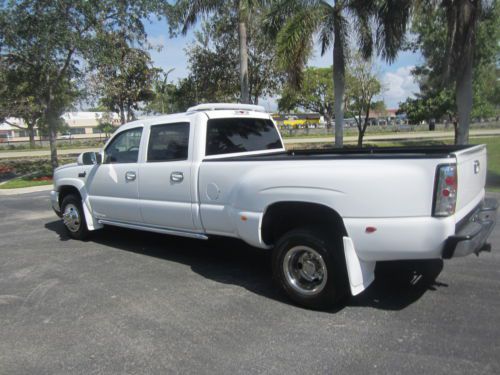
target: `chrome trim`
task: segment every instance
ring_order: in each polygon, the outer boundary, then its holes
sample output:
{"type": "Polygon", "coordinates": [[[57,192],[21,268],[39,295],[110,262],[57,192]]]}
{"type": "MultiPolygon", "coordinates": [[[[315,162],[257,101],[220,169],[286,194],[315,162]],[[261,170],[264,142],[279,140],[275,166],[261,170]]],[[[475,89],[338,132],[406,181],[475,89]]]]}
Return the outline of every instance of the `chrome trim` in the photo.
{"type": "Polygon", "coordinates": [[[288,250],[284,257],[282,266],[285,278],[290,287],[299,293],[309,296],[317,295],[325,288],[328,277],[326,264],[322,257],[317,251],[312,248],[307,246],[299,245],[288,250]]]}
{"type": "Polygon", "coordinates": [[[74,233],[78,232],[82,223],[80,218],[80,214],[77,207],[71,203],[68,203],[64,208],[64,212],[62,215],[63,221],[65,225],[70,232],[74,233]]]}
{"type": "Polygon", "coordinates": [[[173,182],[182,182],[184,178],[183,173],[181,172],[172,172],[170,176],[170,180],[173,182]]]}
{"type": "Polygon", "coordinates": [[[126,223],[112,220],[98,219],[98,223],[101,224],[117,226],[125,228],[139,230],[143,230],[163,234],[179,236],[204,240],[208,240],[208,236],[204,234],[177,230],[164,228],[153,226],[142,225],[136,224],[126,223]]]}
{"type": "Polygon", "coordinates": [[[125,175],[126,182],[127,181],[134,181],[136,178],[136,173],[133,171],[127,171],[125,175]]]}

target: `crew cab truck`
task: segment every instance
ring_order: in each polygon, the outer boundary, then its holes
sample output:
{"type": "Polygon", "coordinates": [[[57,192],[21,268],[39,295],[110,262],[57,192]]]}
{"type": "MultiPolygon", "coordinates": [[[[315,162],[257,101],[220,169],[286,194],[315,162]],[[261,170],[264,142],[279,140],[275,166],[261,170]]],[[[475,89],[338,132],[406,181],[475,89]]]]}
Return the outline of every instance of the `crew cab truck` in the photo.
{"type": "Polygon", "coordinates": [[[51,193],[52,207],[61,217],[71,237],[81,240],[93,231],[107,225],[202,239],[214,235],[238,238],[253,246],[273,251],[273,273],[279,285],[294,302],[310,308],[327,308],[349,294],[357,295],[367,288],[374,279],[376,261],[446,258],[461,256],[488,249],[487,238],[495,225],[497,201],[485,198],[486,150],[485,145],[400,148],[335,149],[323,151],[286,151],[280,134],[270,115],[260,106],[233,104],[205,104],[191,108],[185,113],[155,117],[125,124],[116,131],[100,153],[87,152],[80,155],[76,164],[59,167],[54,174],[54,189],[51,193]]]}

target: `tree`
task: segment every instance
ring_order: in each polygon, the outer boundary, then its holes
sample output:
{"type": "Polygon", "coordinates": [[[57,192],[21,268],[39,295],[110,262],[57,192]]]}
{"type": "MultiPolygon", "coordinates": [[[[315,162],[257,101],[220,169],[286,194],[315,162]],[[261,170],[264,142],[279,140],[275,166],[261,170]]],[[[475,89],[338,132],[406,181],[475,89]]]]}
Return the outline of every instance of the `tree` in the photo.
{"type": "Polygon", "coordinates": [[[72,105],[79,93],[78,82],[83,76],[84,62],[93,57],[98,36],[117,29],[126,29],[130,34],[135,33],[143,34],[142,19],[146,17],[154,3],[143,0],[123,0],[119,2],[76,0],[45,1],[31,0],[8,0],[0,4],[0,60],[15,70],[29,72],[27,76],[31,78],[35,92],[28,94],[38,100],[43,113],[39,121],[40,125],[47,127],[51,152],[51,164],[54,169],[58,166],[56,138],[61,114],[72,105]]]}
{"type": "Polygon", "coordinates": [[[437,2],[428,0],[417,2],[413,29],[418,37],[414,47],[420,49],[426,61],[426,65],[416,68],[415,74],[420,80],[421,90],[426,98],[439,97],[441,90],[454,90],[454,103],[453,107],[456,112],[458,120],[458,126],[456,130],[456,143],[463,144],[468,142],[471,113],[477,112],[488,113],[493,108],[486,105],[490,98],[494,99],[495,81],[482,81],[481,76],[488,76],[488,73],[495,69],[495,59],[498,55],[500,30],[498,19],[500,15],[499,7],[496,1],[491,2],[478,0],[442,0],[437,2]]]}
{"type": "Polygon", "coordinates": [[[331,79],[331,68],[317,68],[311,67],[306,69],[302,74],[303,76],[301,88],[298,90],[292,84],[288,84],[284,89],[281,97],[278,102],[280,111],[290,111],[298,107],[308,111],[316,112],[322,115],[325,119],[328,128],[331,127],[333,115],[334,97],[333,83],[331,79]]]}
{"type": "Polygon", "coordinates": [[[154,98],[153,83],[158,71],[153,66],[149,53],[141,49],[131,47],[121,32],[106,33],[105,39],[102,43],[110,48],[103,48],[97,59],[97,68],[94,74],[94,88],[100,97],[101,103],[109,110],[118,113],[122,124],[135,119],[135,111],[139,110],[141,103],[150,101],[154,98]]]}
{"type": "Polygon", "coordinates": [[[346,111],[351,114],[355,119],[358,130],[358,146],[361,147],[363,142],[363,138],[369,122],[370,111],[375,109],[374,97],[381,92],[382,86],[374,70],[372,61],[362,59],[360,55],[355,55],[348,70],[347,78],[346,111]]]}
{"type": "Polygon", "coordinates": [[[318,34],[320,39],[322,56],[333,44],[333,76],[335,95],[335,145],[341,147],[343,143],[345,76],[345,70],[347,55],[348,36],[351,31],[356,33],[361,54],[365,58],[372,57],[375,48],[385,60],[390,62],[394,60],[405,39],[406,28],[410,14],[411,0],[335,0],[333,4],[320,0],[276,0],[268,18],[267,30],[276,35],[281,64],[288,73],[291,81],[295,86],[299,86],[301,81],[301,74],[312,52],[313,39],[318,34]]]}
{"type": "Polygon", "coordinates": [[[239,70],[240,92],[240,99],[242,103],[251,103],[249,81],[248,58],[248,24],[257,5],[263,1],[259,0],[233,0],[229,1],[217,0],[178,0],[175,6],[170,8],[169,17],[172,24],[176,23],[181,25],[182,33],[186,34],[189,28],[196,24],[198,17],[202,15],[211,15],[223,13],[228,4],[232,9],[233,12],[237,15],[238,25],[237,29],[233,29],[233,34],[237,33],[239,41],[238,45],[239,49],[239,70]]]}
{"type": "Polygon", "coordinates": [[[108,138],[110,134],[114,132],[116,129],[115,125],[113,123],[113,116],[112,112],[104,112],[101,116],[97,118],[98,122],[98,124],[97,129],[102,133],[104,133],[106,138],[108,138]]]}
{"type": "Polygon", "coordinates": [[[145,109],[145,113],[165,114],[172,113],[171,105],[172,103],[172,97],[173,93],[176,88],[174,84],[168,82],[168,76],[175,69],[171,69],[166,72],[161,69],[157,69],[157,72],[153,78],[153,88],[154,96],[152,100],[148,103],[145,109]]]}
{"type": "MultiPolygon", "coordinates": [[[[203,22],[201,30],[195,33],[196,39],[195,43],[187,49],[189,60],[190,76],[196,83],[199,102],[205,102],[232,101],[237,100],[240,92],[239,75],[236,68],[239,60],[238,46],[239,41],[234,31],[238,26],[238,16],[234,11],[231,4],[226,4],[223,11],[214,15],[208,20],[203,22]]],[[[267,35],[261,32],[262,19],[265,8],[256,6],[247,25],[248,68],[249,76],[248,88],[251,101],[257,105],[260,97],[274,94],[281,85],[282,73],[277,69],[276,56],[274,45],[267,35]]]]}
{"type": "Polygon", "coordinates": [[[5,122],[12,126],[28,131],[30,148],[35,148],[35,128],[43,113],[43,109],[39,99],[33,94],[37,92],[37,87],[34,87],[35,80],[30,76],[31,71],[25,71],[11,67],[3,61],[0,61],[0,122],[5,122]],[[15,122],[7,120],[13,117],[21,118],[23,120],[25,127],[15,122]]]}

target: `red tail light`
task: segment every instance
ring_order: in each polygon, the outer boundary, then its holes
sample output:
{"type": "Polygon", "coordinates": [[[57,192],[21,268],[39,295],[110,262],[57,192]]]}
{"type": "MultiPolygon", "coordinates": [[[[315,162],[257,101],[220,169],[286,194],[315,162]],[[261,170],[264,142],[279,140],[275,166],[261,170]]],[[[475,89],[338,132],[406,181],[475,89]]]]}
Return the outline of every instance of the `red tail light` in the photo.
{"type": "Polygon", "coordinates": [[[456,165],[440,165],[437,170],[435,191],[434,196],[434,200],[433,215],[439,217],[444,217],[449,216],[455,213],[457,194],[457,169],[456,165]]]}

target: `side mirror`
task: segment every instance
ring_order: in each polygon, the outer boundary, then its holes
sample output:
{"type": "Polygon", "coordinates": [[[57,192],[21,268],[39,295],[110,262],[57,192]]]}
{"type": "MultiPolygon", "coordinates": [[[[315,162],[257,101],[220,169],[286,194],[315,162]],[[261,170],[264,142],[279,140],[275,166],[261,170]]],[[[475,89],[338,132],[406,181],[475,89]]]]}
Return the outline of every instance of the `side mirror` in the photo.
{"type": "Polygon", "coordinates": [[[81,154],[80,154],[77,160],[78,165],[90,165],[101,164],[102,160],[102,157],[100,153],[94,152],[85,152],[81,154]]]}

